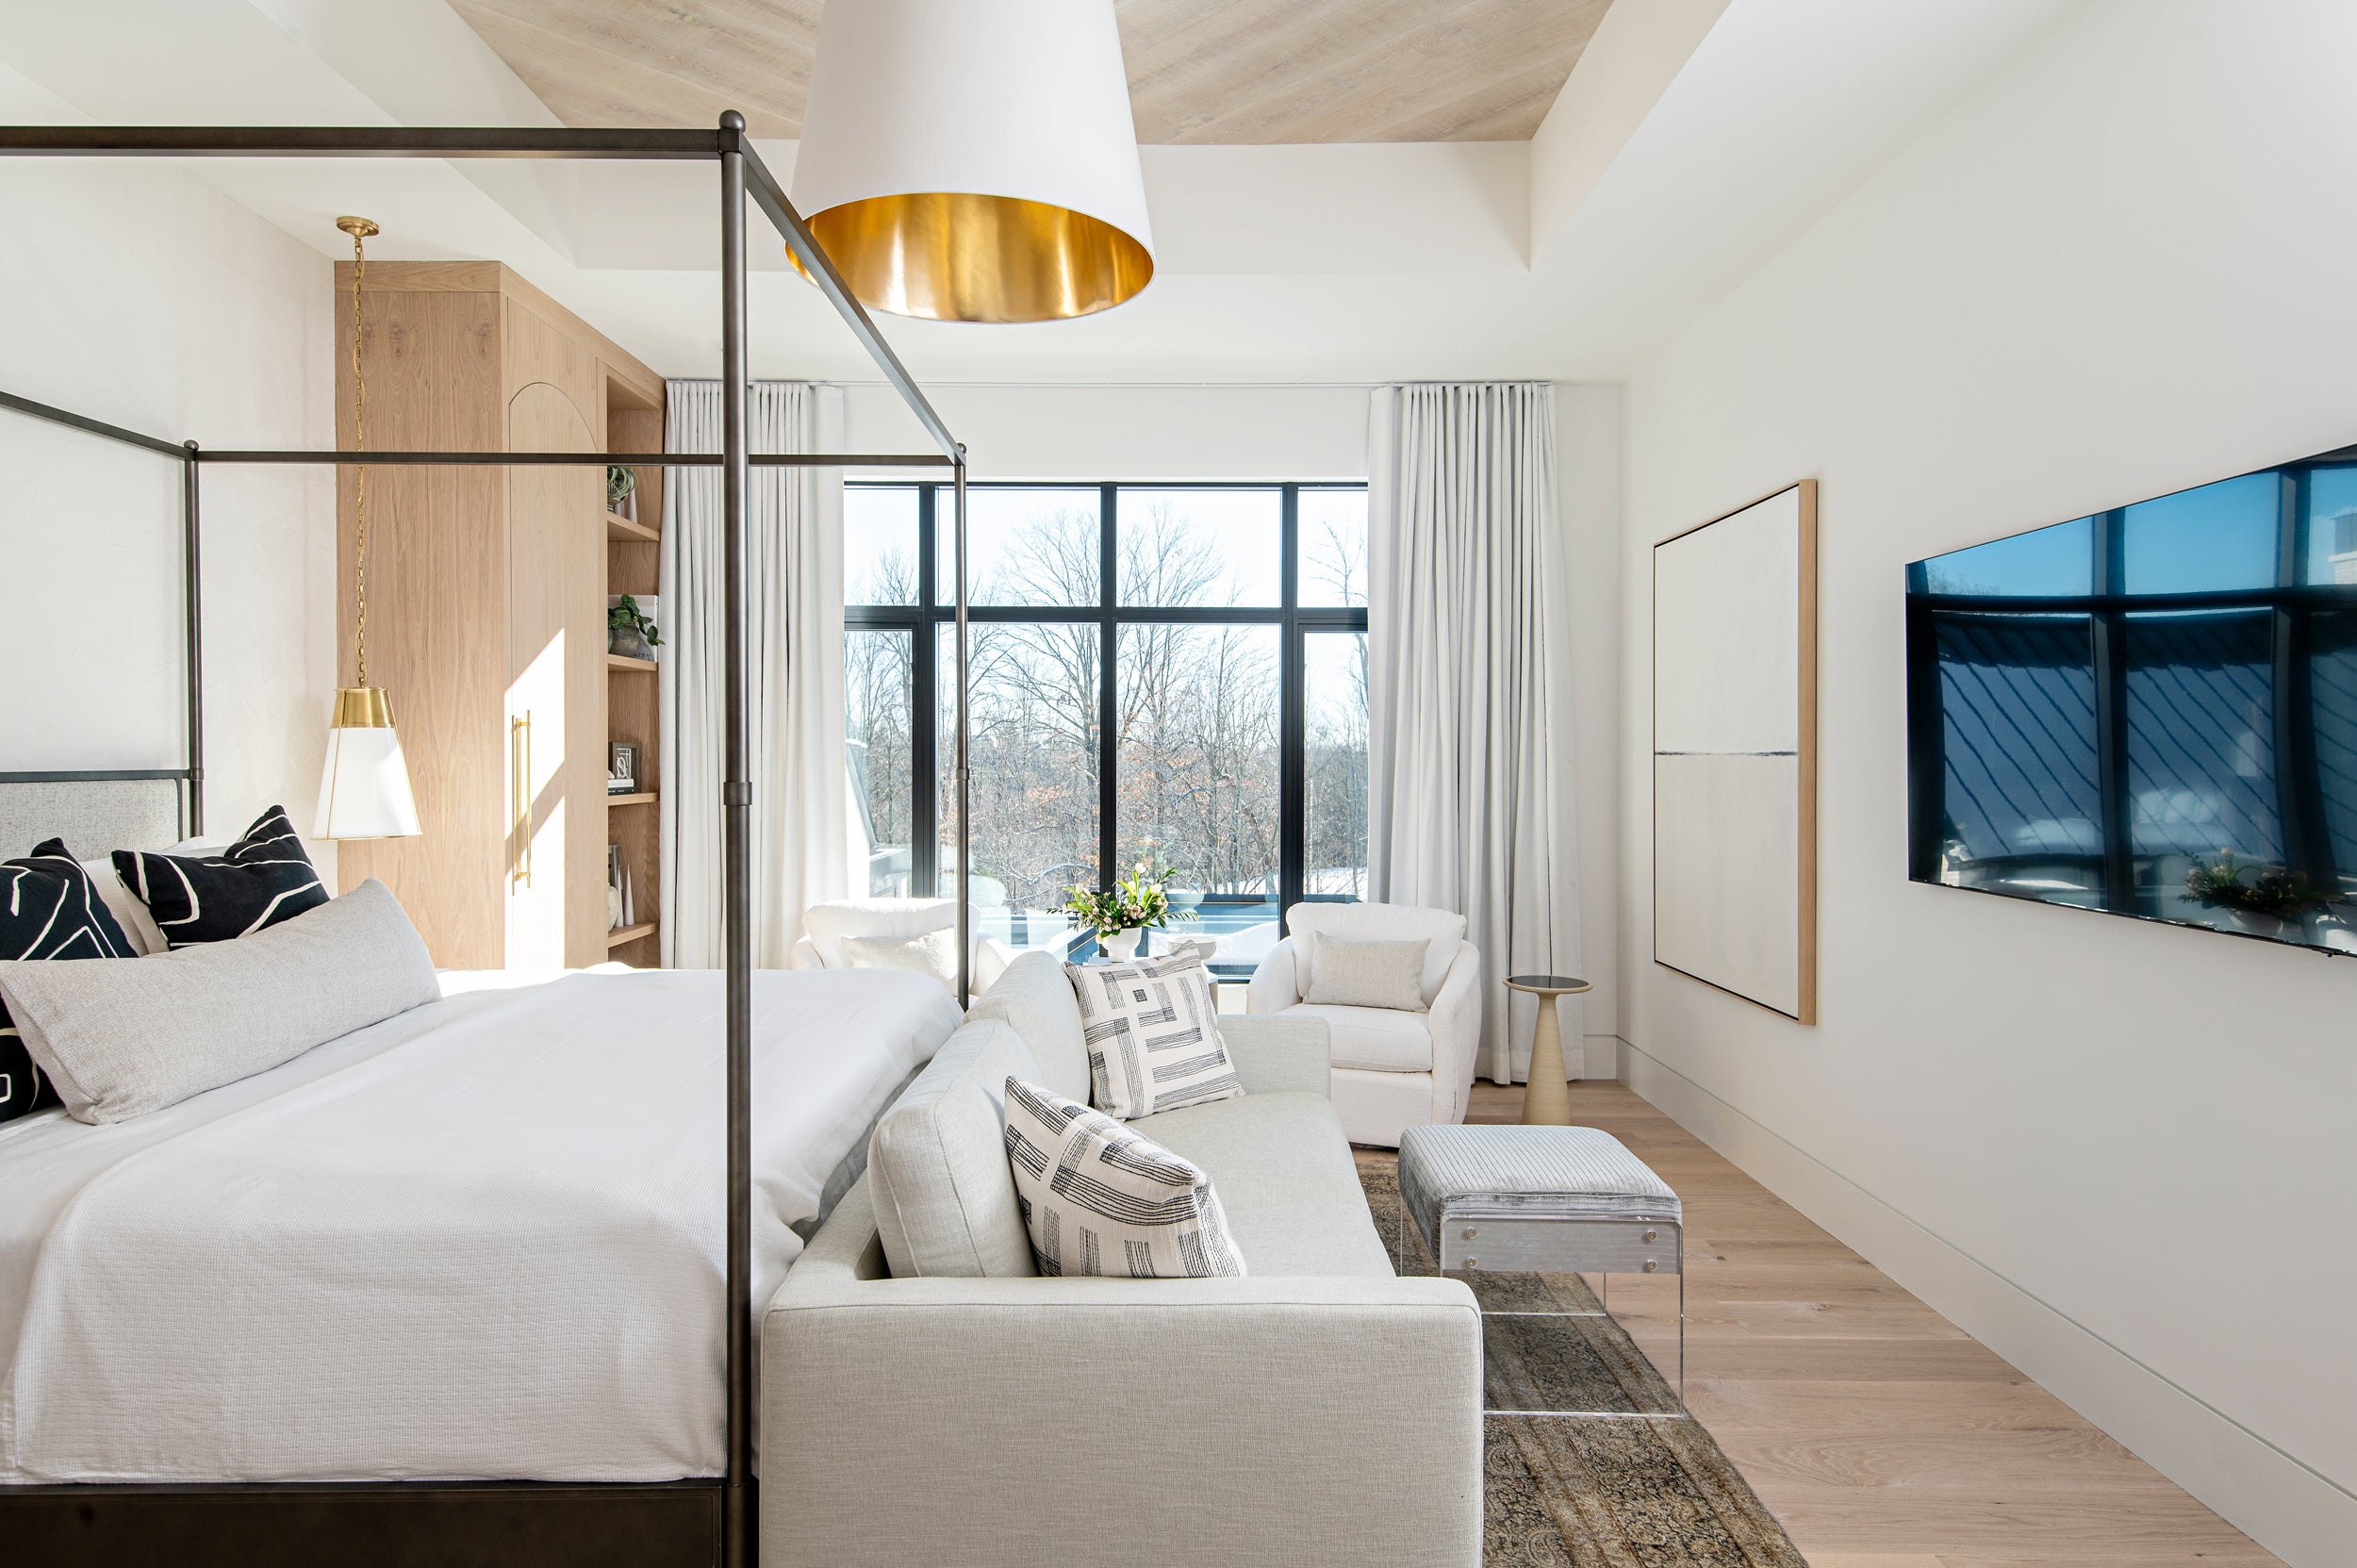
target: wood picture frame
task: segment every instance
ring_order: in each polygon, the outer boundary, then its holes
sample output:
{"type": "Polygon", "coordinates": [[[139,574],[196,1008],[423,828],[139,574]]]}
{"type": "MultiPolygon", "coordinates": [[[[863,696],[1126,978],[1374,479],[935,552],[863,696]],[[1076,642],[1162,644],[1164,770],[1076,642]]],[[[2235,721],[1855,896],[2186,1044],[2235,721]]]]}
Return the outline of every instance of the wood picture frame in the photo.
{"type": "Polygon", "coordinates": [[[1806,478],[1656,543],[1654,549],[1654,954],[1656,964],[1803,1024],[1816,1023],[1818,1004],[1817,484],[1806,478]]]}

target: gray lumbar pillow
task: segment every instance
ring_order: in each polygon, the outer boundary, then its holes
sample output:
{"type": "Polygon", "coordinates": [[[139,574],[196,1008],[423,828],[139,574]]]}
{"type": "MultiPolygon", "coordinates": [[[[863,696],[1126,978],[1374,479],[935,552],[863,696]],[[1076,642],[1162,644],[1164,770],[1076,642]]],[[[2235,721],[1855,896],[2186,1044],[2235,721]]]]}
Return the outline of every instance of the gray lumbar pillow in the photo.
{"type": "Polygon", "coordinates": [[[1316,1005],[1347,1005],[1411,1012],[1426,1011],[1420,978],[1430,943],[1426,940],[1355,940],[1311,932],[1307,934],[1315,947],[1307,1003],[1316,1005]]]}
{"type": "Polygon", "coordinates": [[[341,898],[249,936],[137,958],[82,963],[0,962],[0,986],[31,1056],[52,1081],[71,1115],[89,1124],[124,1120],[278,1065],[313,1047],[440,997],[431,959],[400,904],[382,883],[372,879],[341,898]]]}

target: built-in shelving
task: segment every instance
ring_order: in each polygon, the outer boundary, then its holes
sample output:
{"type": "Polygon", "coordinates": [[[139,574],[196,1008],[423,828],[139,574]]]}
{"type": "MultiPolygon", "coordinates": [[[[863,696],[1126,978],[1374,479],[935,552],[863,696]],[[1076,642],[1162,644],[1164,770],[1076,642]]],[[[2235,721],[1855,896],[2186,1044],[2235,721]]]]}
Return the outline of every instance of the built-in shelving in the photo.
{"type": "MultiPolygon", "coordinates": [[[[657,661],[607,654],[607,733],[609,741],[636,747],[634,793],[606,796],[605,840],[618,853],[629,882],[631,923],[607,934],[608,957],[642,968],[661,966],[662,814],[655,808],[663,779],[659,682],[646,678],[660,668],[657,661]]],[[[663,624],[668,620],[659,598],[664,487],[668,477],[661,466],[634,467],[633,518],[604,510],[607,598],[631,594],[663,624]]],[[[664,450],[665,393],[661,388],[610,377],[607,383],[607,451],[654,453],[664,450]]]]}

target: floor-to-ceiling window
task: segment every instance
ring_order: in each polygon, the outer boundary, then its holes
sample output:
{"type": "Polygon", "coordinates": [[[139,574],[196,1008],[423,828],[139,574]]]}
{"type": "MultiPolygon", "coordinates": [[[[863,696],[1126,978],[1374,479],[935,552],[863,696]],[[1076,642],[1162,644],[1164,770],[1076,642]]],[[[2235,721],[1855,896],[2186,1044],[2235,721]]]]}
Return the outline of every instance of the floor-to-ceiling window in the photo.
{"type": "MultiPolygon", "coordinates": [[[[1174,930],[1217,941],[1216,967],[1246,971],[1277,937],[1280,909],[1303,898],[1364,898],[1367,862],[1366,494],[1363,487],[1310,485],[979,486],[967,491],[974,901],[981,929],[1029,945],[1066,927],[1060,909],[1071,885],[1102,886],[1142,862],[1169,872],[1174,900],[1195,914],[1174,930]]],[[[851,484],[846,501],[846,704],[857,865],[874,895],[948,893],[957,854],[952,767],[955,701],[953,493],[942,484],[851,484]]]]}

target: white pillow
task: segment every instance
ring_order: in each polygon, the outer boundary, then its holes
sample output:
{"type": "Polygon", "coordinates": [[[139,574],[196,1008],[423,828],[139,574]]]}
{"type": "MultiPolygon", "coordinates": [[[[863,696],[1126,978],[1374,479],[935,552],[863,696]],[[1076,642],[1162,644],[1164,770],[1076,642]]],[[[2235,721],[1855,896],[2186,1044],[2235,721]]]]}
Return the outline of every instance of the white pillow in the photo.
{"type": "Polygon", "coordinates": [[[439,988],[425,947],[390,891],[372,878],[352,893],[239,940],[200,944],[135,960],[0,962],[0,988],[30,1055],[54,1084],[73,1117],[91,1124],[124,1120],[280,1065],[317,1045],[439,998],[439,988]]]}
{"type": "Polygon", "coordinates": [[[913,938],[844,936],[839,941],[846,967],[888,969],[930,975],[954,996],[957,974],[956,937],[953,930],[943,928],[913,938]]]}
{"type": "Polygon", "coordinates": [[[109,857],[79,863],[108,911],[114,916],[131,940],[137,954],[141,956],[167,951],[169,945],[147,905],[124,884],[109,857]]]}
{"type": "Polygon", "coordinates": [[[1005,1084],[1006,1142],[1012,1176],[1040,1275],[1139,1278],[1244,1277],[1246,1272],[1209,1178],[1195,1165],[1089,1107],[1010,1076],[1005,1084]]]}
{"type": "Polygon", "coordinates": [[[1244,1094],[1221,1038],[1209,975],[1200,960],[1191,955],[1109,965],[1065,966],[1080,1006],[1092,1080],[1091,1100],[1097,1109],[1123,1120],[1244,1094]]]}
{"type": "Polygon", "coordinates": [[[1307,937],[1315,953],[1306,1002],[1316,1005],[1345,1005],[1409,1012],[1426,1011],[1420,979],[1430,942],[1426,940],[1355,940],[1311,932],[1307,937]]]}

